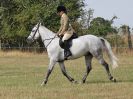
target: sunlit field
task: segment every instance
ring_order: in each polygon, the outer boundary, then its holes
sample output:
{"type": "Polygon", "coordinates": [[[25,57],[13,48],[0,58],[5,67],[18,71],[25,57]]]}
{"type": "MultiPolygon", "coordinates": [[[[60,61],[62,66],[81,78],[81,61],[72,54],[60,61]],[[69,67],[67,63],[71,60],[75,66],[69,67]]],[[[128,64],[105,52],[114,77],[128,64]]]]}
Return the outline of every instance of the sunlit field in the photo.
{"type": "MultiPolygon", "coordinates": [[[[48,62],[48,58],[47,53],[40,54],[32,53],[25,53],[14,51],[16,52],[0,52],[0,99],[133,99],[133,53],[131,56],[130,54],[126,55],[127,54],[117,55],[119,59],[119,67],[113,70],[111,66],[110,65],[110,69],[112,74],[117,80],[117,82],[115,83],[108,80],[105,70],[98,62],[96,59],[93,59],[92,66],[92,70],[89,75],[85,84],[73,84],[68,81],[63,75],[57,63],[50,77],[47,85],[43,87],[42,88],[41,83],[47,71],[48,62]]],[[[76,60],[70,61],[65,62],[68,73],[78,81],[81,81],[83,74],[84,76],[85,68],[84,59],[83,57],[81,58],[76,60]]]]}

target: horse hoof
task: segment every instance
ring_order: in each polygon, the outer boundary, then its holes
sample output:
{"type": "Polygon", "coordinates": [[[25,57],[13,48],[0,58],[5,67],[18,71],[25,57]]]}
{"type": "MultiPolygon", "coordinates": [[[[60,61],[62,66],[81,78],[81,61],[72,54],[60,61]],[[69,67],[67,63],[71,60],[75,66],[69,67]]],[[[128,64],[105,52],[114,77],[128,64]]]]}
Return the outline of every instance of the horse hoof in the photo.
{"type": "Polygon", "coordinates": [[[78,81],[74,80],[70,82],[73,82],[71,83],[78,84],[78,81]]]}
{"type": "Polygon", "coordinates": [[[113,82],[116,82],[116,79],[114,77],[113,82]]]}
{"type": "Polygon", "coordinates": [[[41,86],[45,86],[44,81],[43,83],[42,81],[41,86]]]}
{"type": "Polygon", "coordinates": [[[72,81],[72,83],[77,84],[78,84],[78,81],[74,81],[76,80],[72,81]]]}
{"type": "Polygon", "coordinates": [[[42,86],[44,86],[43,82],[41,85],[42,86]]]}
{"type": "Polygon", "coordinates": [[[83,81],[79,81],[81,82],[78,82],[78,84],[84,84],[83,81]]]}
{"type": "Polygon", "coordinates": [[[44,80],[41,84],[41,86],[45,86],[46,84],[46,82],[44,80]]]}
{"type": "Polygon", "coordinates": [[[112,77],[109,79],[113,82],[116,82],[116,79],[112,77]]]}
{"type": "Polygon", "coordinates": [[[82,83],[83,85],[85,82],[85,80],[83,80],[82,83]]]}

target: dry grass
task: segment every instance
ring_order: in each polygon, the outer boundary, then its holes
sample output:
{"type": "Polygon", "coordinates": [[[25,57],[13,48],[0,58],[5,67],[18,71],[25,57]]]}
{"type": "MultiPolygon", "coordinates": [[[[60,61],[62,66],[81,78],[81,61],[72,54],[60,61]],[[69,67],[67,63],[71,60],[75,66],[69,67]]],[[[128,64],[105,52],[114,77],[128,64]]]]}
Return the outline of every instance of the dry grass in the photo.
{"type": "Polygon", "coordinates": [[[129,48],[116,48],[118,49],[114,48],[113,47],[113,52],[118,54],[119,55],[127,55],[125,56],[129,55],[127,56],[133,56],[133,49],[130,50],[129,48]]]}
{"type": "Polygon", "coordinates": [[[29,56],[34,53],[23,52],[17,51],[18,50],[14,51],[0,51],[0,56],[29,56]]]}
{"type": "Polygon", "coordinates": [[[33,55],[34,55],[38,53],[30,52],[24,52],[16,50],[11,50],[13,51],[0,51],[0,56],[14,56],[18,57],[16,56],[20,57],[23,56],[21,57],[25,56],[24,57],[28,56],[26,57],[33,55]]]}
{"type": "MultiPolygon", "coordinates": [[[[118,55],[119,61],[119,66],[117,69],[113,70],[111,69],[112,74],[118,79],[117,83],[110,82],[107,78],[105,71],[102,66],[100,66],[98,62],[94,59],[93,62],[93,69],[89,75],[87,79],[87,80],[86,84],[71,84],[62,74],[58,65],[56,65],[54,70],[51,75],[48,83],[45,87],[41,87],[40,85],[42,80],[45,72],[46,74],[48,62],[47,54],[24,53],[16,51],[12,51],[14,52],[0,52],[0,99],[132,99],[133,95],[133,56],[131,55],[118,55]]],[[[84,60],[85,59],[81,58],[80,59],[72,61],[67,61],[66,63],[66,67],[69,74],[73,76],[77,81],[81,80],[83,75],[85,71],[85,67],[84,60]]]]}

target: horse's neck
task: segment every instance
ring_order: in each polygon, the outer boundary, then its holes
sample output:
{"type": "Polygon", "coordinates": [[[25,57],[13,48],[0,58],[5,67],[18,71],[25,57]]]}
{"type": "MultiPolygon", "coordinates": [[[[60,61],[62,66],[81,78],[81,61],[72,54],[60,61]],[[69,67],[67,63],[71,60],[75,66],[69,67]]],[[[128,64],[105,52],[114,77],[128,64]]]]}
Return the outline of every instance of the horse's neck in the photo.
{"type": "Polygon", "coordinates": [[[51,38],[55,36],[55,33],[54,33],[50,30],[43,26],[40,26],[40,31],[38,31],[42,33],[41,34],[43,37],[44,38],[46,39],[51,38]]]}
{"type": "Polygon", "coordinates": [[[44,26],[40,26],[39,30],[41,38],[45,46],[45,47],[51,42],[51,38],[54,38],[56,34],[51,31],[45,27],[44,26]]]}

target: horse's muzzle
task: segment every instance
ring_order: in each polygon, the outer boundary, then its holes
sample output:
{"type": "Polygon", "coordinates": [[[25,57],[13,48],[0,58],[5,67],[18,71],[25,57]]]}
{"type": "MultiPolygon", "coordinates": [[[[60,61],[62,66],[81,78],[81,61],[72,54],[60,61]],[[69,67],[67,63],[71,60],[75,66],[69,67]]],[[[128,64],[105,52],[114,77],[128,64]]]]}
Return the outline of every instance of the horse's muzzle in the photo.
{"type": "Polygon", "coordinates": [[[29,45],[30,44],[34,42],[32,39],[28,38],[27,37],[26,41],[29,45]]]}

